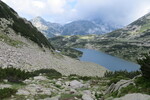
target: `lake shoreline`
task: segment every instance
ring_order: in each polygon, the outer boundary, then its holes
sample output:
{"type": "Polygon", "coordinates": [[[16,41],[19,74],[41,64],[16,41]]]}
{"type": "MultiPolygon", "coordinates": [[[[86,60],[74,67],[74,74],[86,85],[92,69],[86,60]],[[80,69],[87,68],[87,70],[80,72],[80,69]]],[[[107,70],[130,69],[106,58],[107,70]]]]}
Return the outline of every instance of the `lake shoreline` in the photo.
{"type": "Polygon", "coordinates": [[[126,70],[130,72],[131,71],[135,71],[139,70],[140,67],[141,66],[133,62],[127,61],[123,59],[107,54],[103,52],[91,49],[79,48],[75,48],[75,49],[80,51],[84,53],[83,54],[80,58],[79,57],[80,61],[92,62],[100,65],[103,66],[111,71],[113,71],[126,70]]]}

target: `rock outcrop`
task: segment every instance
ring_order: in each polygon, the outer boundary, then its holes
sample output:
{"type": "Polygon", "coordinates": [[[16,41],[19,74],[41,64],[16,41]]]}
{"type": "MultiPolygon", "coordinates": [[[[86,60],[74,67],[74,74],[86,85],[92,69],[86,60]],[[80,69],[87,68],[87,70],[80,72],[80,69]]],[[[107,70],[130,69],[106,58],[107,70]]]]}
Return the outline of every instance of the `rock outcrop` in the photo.
{"type": "Polygon", "coordinates": [[[122,88],[126,87],[131,84],[135,85],[133,84],[135,84],[134,81],[135,80],[130,79],[132,80],[121,80],[115,84],[113,82],[106,91],[105,93],[108,94],[116,91],[120,91],[122,88]]]}
{"type": "Polygon", "coordinates": [[[143,94],[139,93],[135,93],[131,94],[128,94],[120,98],[116,98],[112,100],[150,100],[150,95],[143,94]]]}

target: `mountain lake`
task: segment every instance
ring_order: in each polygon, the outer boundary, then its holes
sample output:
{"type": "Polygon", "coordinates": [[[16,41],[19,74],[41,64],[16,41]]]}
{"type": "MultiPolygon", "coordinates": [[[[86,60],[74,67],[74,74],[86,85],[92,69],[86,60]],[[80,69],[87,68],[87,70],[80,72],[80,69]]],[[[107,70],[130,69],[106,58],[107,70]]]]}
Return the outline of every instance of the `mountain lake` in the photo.
{"type": "Polygon", "coordinates": [[[75,48],[78,50],[83,52],[83,53],[82,57],[78,58],[81,60],[79,61],[92,62],[98,64],[112,71],[126,70],[130,72],[130,71],[134,71],[139,70],[140,67],[141,66],[135,63],[124,60],[117,57],[112,56],[102,52],[90,49],[75,48]]]}

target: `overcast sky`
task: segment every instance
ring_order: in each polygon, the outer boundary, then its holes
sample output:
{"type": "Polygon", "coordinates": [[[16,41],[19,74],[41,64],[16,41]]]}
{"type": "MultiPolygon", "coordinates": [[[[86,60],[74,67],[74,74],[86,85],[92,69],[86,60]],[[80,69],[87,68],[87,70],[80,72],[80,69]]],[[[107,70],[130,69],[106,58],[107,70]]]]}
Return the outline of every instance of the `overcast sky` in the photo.
{"type": "Polygon", "coordinates": [[[3,1],[13,8],[13,9],[17,11],[19,15],[28,19],[31,19],[37,16],[40,16],[49,21],[54,22],[61,23],[63,24],[72,21],[82,19],[92,19],[97,18],[110,22],[115,22],[116,24],[125,25],[126,25],[149,12],[150,12],[150,0],[1,0],[3,1]]]}

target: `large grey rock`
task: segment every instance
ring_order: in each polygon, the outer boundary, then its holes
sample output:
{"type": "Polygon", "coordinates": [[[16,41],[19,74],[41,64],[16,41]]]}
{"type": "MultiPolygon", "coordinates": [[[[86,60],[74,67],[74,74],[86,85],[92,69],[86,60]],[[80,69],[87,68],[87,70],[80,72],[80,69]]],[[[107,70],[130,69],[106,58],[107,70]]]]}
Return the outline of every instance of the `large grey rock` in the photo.
{"type": "Polygon", "coordinates": [[[33,82],[32,81],[31,79],[27,79],[23,81],[25,84],[29,84],[33,82]]]}
{"type": "Polygon", "coordinates": [[[83,87],[83,84],[80,82],[76,80],[74,80],[70,82],[70,87],[75,89],[83,87]]]}
{"type": "Polygon", "coordinates": [[[60,81],[58,81],[54,84],[59,85],[61,86],[62,84],[62,82],[60,81]]]}
{"type": "Polygon", "coordinates": [[[0,84],[0,89],[7,88],[11,88],[13,86],[9,84],[0,84]]]}
{"type": "Polygon", "coordinates": [[[84,94],[82,97],[83,100],[94,100],[90,95],[84,94]]]}
{"type": "Polygon", "coordinates": [[[45,80],[49,80],[44,76],[37,76],[33,78],[35,79],[33,80],[40,80],[44,81],[45,80]]]}
{"type": "Polygon", "coordinates": [[[139,93],[135,93],[133,94],[128,94],[120,98],[116,98],[113,100],[150,100],[150,95],[143,94],[139,93]]]}
{"type": "Polygon", "coordinates": [[[94,100],[92,96],[92,94],[90,90],[84,90],[83,92],[82,99],[85,100],[94,100]]]}
{"type": "Polygon", "coordinates": [[[51,89],[50,88],[46,88],[40,85],[32,84],[27,85],[25,88],[22,89],[19,89],[17,93],[19,95],[25,95],[23,94],[27,95],[32,94],[30,95],[35,95],[39,94],[44,95],[51,95],[51,89]]]}
{"type": "Polygon", "coordinates": [[[16,94],[19,95],[30,95],[30,92],[24,89],[19,89],[16,94]]]}

